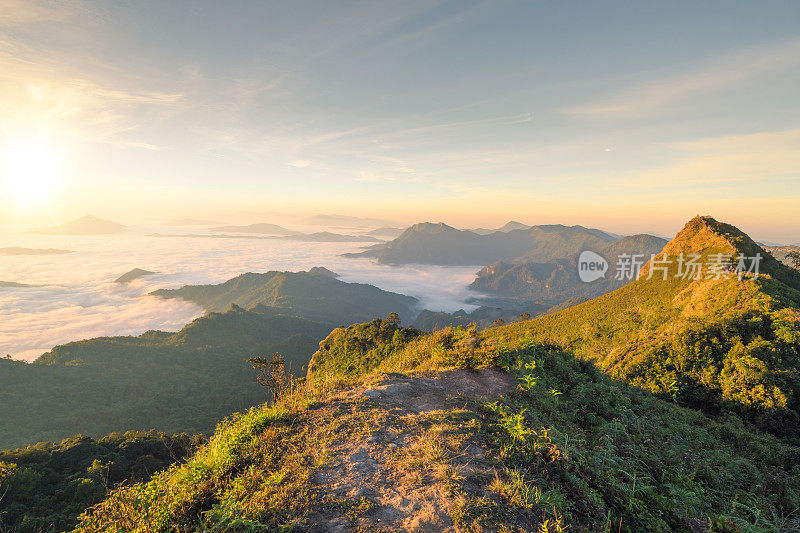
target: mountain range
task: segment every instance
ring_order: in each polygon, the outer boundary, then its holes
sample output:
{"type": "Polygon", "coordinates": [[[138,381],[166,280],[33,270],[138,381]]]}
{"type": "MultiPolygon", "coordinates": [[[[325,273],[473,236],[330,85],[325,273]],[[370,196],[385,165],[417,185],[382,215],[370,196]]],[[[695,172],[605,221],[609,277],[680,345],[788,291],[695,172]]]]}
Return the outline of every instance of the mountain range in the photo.
{"type": "Polygon", "coordinates": [[[213,437],[190,460],[143,483],[123,486],[82,516],[77,531],[211,529],[309,530],[442,531],[796,531],[800,526],[800,477],[798,421],[800,330],[800,272],[787,268],[736,228],[707,217],[697,217],[664,247],[664,256],[645,265],[639,278],[615,291],[557,313],[480,331],[473,327],[457,327],[426,334],[386,318],[334,329],[313,354],[306,379],[273,404],[256,407],[219,426],[213,437]],[[763,254],[758,270],[738,260],[763,254]],[[701,274],[686,265],[689,257],[698,256],[701,274]]]}
{"type": "Polygon", "coordinates": [[[267,223],[255,223],[253,224],[239,226],[233,225],[220,226],[212,228],[210,231],[221,232],[250,233],[276,235],[293,235],[301,233],[291,230],[290,230],[278,225],[267,223]]]}
{"type": "Polygon", "coordinates": [[[149,236],[164,238],[210,238],[233,239],[242,239],[287,240],[309,242],[378,242],[381,240],[368,235],[347,235],[328,232],[321,232],[309,233],[295,232],[285,235],[279,235],[261,234],[255,231],[249,232],[246,231],[240,234],[168,234],[154,233],[149,236]]]}
{"type": "Polygon", "coordinates": [[[497,231],[487,234],[480,234],[467,230],[459,230],[443,223],[421,223],[411,226],[395,239],[385,244],[374,246],[362,252],[345,254],[346,257],[372,257],[385,264],[427,264],[457,266],[485,265],[500,261],[522,262],[529,261],[547,262],[556,259],[567,258],[585,249],[596,249],[615,238],[599,230],[577,226],[547,225],[497,231]]]}
{"type": "Polygon", "coordinates": [[[160,290],[152,293],[162,298],[183,298],[207,308],[210,312],[176,332],[151,331],[136,337],[104,337],[74,342],[53,348],[31,363],[0,359],[0,448],[61,439],[79,432],[95,437],[118,430],[155,429],[168,432],[207,432],[229,413],[262,402],[266,394],[257,384],[245,359],[280,352],[296,375],[301,375],[319,341],[335,326],[363,321],[397,312],[409,317],[417,300],[364,284],[341,282],[332,271],[317,266],[307,272],[271,272],[263,274],[246,273],[219,285],[189,286],[174,290],[160,290]]]}
{"type": "MultiPolygon", "coordinates": [[[[414,299],[337,279],[324,267],[296,273],[245,274],[221,284],[157,292],[160,297],[182,297],[214,311],[176,333],[149,332],[141,336],[94,339],[58,347],[31,364],[0,360],[0,388],[3,392],[0,436],[32,431],[58,438],[53,428],[91,426],[95,432],[120,424],[205,430],[226,409],[252,408],[229,417],[189,458],[151,477],[148,472],[108,492],[96,483],[106,463],[126,461],[147,462],[135,447],[110,438],[108,447],[81,439],[0,455],[0,488],[13,495],[15,526],[26,511],[43,528],[56,514],[63,524],[79,523],[76,531],[264,530],[641,531],[794,531],[800,529],[800,272],[783,264],[738,229],[708,217],[696,217],[665,245],[652,236],[605,240],[607,252],[622,253],[645,245],[664,248],[631,282],[597,298],[541,316],[483,330],[465,324],[429,333],[401,326],[395,315],[340,327],[331,324],[388,310],[413,312],[414,299]],[[242,358],[274,350],[309,370],[272,404],[262,403],[242,358]],[[77,485],[105,499],[76,518],[74,502],[84,502],[77,485]],[[83,442],[80,462],[69,458],[74,443],[83,442]],[[52,470],[57,461],[73,465],[63,471],[52,470]],[[320,313],[317,320],[287,315],[320,313]]],[[[162,434],[148,445],[173,442],[162,434]]]]}
{"type": "Polygon", "coordinates": [[[72,253],[74,252],[70,250],[55,249],[51,248],[43,249],[19,247],[4,247],[0,249],[0,255],[56,255],[72,253]]]}
{"type": "Polygon", "coordinates": [[[525,261],[536,254],[531,253],[510,263],[499,261],[488,266],[479,271],[470,288],[484,293],[519,301],[532,301],[545,302],[555,305],[573,298],[590,299],[619,288],[631,279],[623,276],[616,276],[615,267],[625,255],[631,256],[636,255],[645,260],[659,253],[668,241],[651,235],[641,234],[603,243],[592,251],[605,258],[610,269],[604,277],[590,282],[580,280],[578,268],[579,254],[575,253],[571,257],[555,259],[549,262],[525,261]]]}
{"type": "Polygon", "coordinates": [[[97,235],[121,233],[127,230],[126,227],[118,223],[88,215],[69,222],[53,226],[30,231],[30,233],[53,235],[97,235]]]}
{"type": "Polygon", "coordinates": [[[224,311],[234,304],[249,309],[268,307],[334,325],[355,323],[396,312],[408,320],[414,314],[413,309],[417,302],[414,298],[381,290],[369,284],[347,283],[337,279],[336,274],[322,267],[315,267],[306,272],[289,272],[245,273],[221,284],[185,286],[179,289],[162,289],[152,292],[153,296],[164,298],[179,298],[199,305],[209,311],[224,311]]]}

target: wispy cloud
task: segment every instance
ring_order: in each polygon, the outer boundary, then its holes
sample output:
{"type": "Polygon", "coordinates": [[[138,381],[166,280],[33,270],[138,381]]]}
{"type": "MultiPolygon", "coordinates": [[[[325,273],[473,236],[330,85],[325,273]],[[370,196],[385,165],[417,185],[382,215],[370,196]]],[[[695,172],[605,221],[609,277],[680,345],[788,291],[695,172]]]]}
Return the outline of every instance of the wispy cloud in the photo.
{"type": "Polygon", "coordinates": [[[687,71],[671,74],[640,82],[611,95],[599,102],[563,108],[562,112],[568,115],[585,118],[637,118],[650,116],[667,110],[674,103],[730,86],[769,71],[800,65],[800,39],[793,39],[770,44],[745,48],[714,58],[690,67],[687,71]]]}
{"type": "Polygon", "coordinates": [[[392,182],[397,181],[395,177],[383,175],[374,172],[366,171],[361,171],[356,179],[357,181],[370,182],[392,182]]]}
{"type": "Polygon", "coordinates": [[[63,38],[69,28],[69,41],[91,40],[91,24],[101,14],[80,2],[50,3],[27,0],[0,0],[0,110],[0,118],[10,130],[24,129],[33,123],[46,123],[52,129],[59,129],[71,136],[92,142],[111,143],[126,147],[151,147],[155,144],[145,139],[131,139],[131,132],[150,121],[161,112],[185,105],[184,92],[154,90],[116,65],[101,61],[91,52],[75,52],[59,46],[59,39],[63,38]]]}
{"type": "MultiPolygon", "coordinates": [[[[672,156],[673,162],[644,171],[631,173],[624,177],[609,180],[608,187],[623,185],[635,189],[647,188],[661,190],[668,189],[683,192],[688,188],[693,191],[710,186],[735,186],[739,188],[745,183],[778,183],[782,180],[800,180],[800,129],[714,137],[687,142],[668,143],[665,148],[672,156]]],[[[767,194],[771,191],[760,191],[767,194]]]]}

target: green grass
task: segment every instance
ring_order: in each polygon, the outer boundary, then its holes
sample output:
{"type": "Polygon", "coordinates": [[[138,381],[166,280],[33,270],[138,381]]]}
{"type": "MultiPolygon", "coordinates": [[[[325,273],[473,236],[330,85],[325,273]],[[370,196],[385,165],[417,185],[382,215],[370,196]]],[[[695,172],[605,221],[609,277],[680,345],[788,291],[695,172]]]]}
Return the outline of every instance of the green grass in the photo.
{"type": "MultiPolygon", "coordinates": [[[[483,530],[505,522],[511,531],[525,516],[551,532],[568,526],[570,531],[690,531],[694,524],[729,531],[777,531],[800,526],[800,451],[780,439],[761,432],[732,413],[717,420],[603,375],[592,363],[575,357],[558,347],[539,344],[526,337],[517,342],[497,342],[497,331],[479,332],[459,327],[395,344],[390,325],[366,324],[352,340],[354,358],[369,343],[371,355],[360,370],[339,366],[347,354],[339,349],[330,361],[317,354],[316,374],[324,368],[343,369],[338,382],[311,380],[278,406],[257,408],[220,426],[209,444],[187,463],[158,475],[148,483],[122,489],[84,517],[80,531],[145,531],[140,524],[150,524],[148,531],[165,531],[180,527],[206,527],[239,532],[264,527],[298,530],[321,508],[337,505],[356,510],[362,502],[321,500],[308,478],[326,463],[325,450],[333,435],[357,440],[371,420],[369,410],[355,406],[342,412],[322,409],[333,389],[374,379],[375,373],[403,371],[409,373],[454,367],[501,366],[519,378],[520,387],[494,402],[471,408],[469,417],[446,412],[438,431],[447,433],[469,419],[475,433],[483,442],[496,474],[491,477],[461,476],[451,463],[453,454],[445,447],[419,449],[404,460],[435,466],[461,503],[452,518],[463,530],[483,530]]],[[[332,333],[329,347],[344,341],[342,330],[332,333]]]]}
{"type": "MultiPolygon", "coordinates": [[[[517,378],[518,387],[483,405],[473,400],[404,429],[416,434],[416,444],[396,457],[397,470],[436,476],[456,504],[450,513],[457,528],[464,531],[615,532],[720,531],[753,533],[800,530],[800,447],[791,428],[797,417],[800,294],[793,276],[768,263],[767,276],[757,281],[641,280],[591,302],[545,317],[479,332],[473,327],[457,327],[426,335],[379,320],[333,331],[314,354],[306,382],[276,406],[256,408],[221,425],[211,442],[186,464],[164,472],[147,483],[121,489],[83,517],[80,531],[169,531],[183,528],[228,531],[269,530],[306,531],[325,509],[344,509],[349,517],[370,512],[368,501],[325,498],[311,479],[329,462],[333,437],[358,443],[372,427],[389,425],[389,414],[362,400],[331,400],[346,388],[369,383],[390,372],[424,376],[449,368],[499,367],[517,378]],[[482,468],[469,473],[459,459],[459,446],[466,439],[482,443],[482,468]]],[[[667,249],[672,255],[689,250],[753,252],[755,244],[737,230],[708,219],[695,219],[667,249]]]]}

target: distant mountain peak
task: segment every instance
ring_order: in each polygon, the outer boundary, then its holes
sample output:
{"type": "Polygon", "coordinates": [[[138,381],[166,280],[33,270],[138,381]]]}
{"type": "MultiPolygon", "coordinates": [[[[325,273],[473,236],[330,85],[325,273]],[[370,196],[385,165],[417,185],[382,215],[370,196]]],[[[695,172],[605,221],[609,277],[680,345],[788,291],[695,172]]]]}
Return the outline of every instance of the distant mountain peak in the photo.
{"type": "Polygon", "coordinates": [[[459,231],[453,227],[446,224],[442,222],[435,223],[429,222],[424,222],[420,223],[416,223],[408,229],[412,232],[421,233],[427,233],[432,234],[441,233],[447,231],[459,231]]]}
{"type": "Polygon", "coordinates": [[[150,271],[138,268],[134,268],[117,278],[114,282],[120,284],[126,284],[131,282],[144,276],[152,275],[153,274],[157,274],[157,272],[150,271]]]}
{"type": "Polygon", "coordinates": [[[87,215],[66,223],[44,228],[34,230],[30,233],[61,235],[90,235],[111,234],[120,233],[128,229],[124,226],[112,221],[101,219],[92,215],[87,215]]]}
{"type": "Polygon", "coordinates": [[[340,275],[324,267],[316,266],[309,269],[307,273],[314,275],[319,275],[328,277],[333,278],[338,278],[340,275]]]}
{"type": "Polygon", "coordinates": [[[529,229],[531,226],[512,220],[507,223],[498,229],[497,231],[504,232],[521,229],[529,229]]]}

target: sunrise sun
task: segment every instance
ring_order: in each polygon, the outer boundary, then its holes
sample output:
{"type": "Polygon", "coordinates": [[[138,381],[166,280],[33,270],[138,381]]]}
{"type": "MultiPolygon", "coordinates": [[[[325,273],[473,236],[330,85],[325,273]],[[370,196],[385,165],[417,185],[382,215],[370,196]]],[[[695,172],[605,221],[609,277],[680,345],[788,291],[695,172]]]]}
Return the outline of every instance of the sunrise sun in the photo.
{"type": "Polygon", "coordinates": [[[40,139],[19,142],[10,142],[2,154],[2,180],[4,191],[21,207],[25,207],[46,204],[58,184],[60,176],[60,154],[56,147],[40,139]]]}

